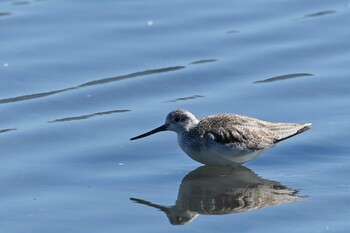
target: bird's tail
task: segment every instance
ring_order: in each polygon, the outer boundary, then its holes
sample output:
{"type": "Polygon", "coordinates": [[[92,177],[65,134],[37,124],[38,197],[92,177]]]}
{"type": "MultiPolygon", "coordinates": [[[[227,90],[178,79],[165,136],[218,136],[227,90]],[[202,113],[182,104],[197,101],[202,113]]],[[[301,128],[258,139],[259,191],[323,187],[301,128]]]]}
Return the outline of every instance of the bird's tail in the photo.
{"type": "Polygon", "coordinates": [[[279,137],[278,138],[276,142],[278,142],[287,139],[296,135],[304,132],[310,129],[312,125],[311,123],[301,124],[286,124],[282,123],[278,126],[276,126],[269,129],[271,130],[278,134],[279,137]]]}

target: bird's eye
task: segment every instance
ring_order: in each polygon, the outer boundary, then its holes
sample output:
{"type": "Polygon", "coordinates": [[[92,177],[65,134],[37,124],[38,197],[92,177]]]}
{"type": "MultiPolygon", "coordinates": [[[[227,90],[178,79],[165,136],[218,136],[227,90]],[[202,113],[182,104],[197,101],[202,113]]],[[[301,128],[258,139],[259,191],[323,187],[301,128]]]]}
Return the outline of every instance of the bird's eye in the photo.
{"type": "Polygon", "coordinates": [[[180,120],[179,116],[178,118],[177,116],[174,120],[175,122],[179,122],[180,120]]]}

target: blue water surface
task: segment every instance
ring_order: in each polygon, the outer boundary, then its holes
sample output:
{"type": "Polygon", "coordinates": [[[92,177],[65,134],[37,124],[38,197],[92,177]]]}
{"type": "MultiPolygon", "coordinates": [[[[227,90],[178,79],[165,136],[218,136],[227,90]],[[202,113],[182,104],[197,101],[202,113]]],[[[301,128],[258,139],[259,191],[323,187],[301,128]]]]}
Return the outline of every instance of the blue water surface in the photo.
{"type": "Polygon", "coordinates": [[[124,232],[348,232],[350,211],[350,133],[350,29],[350,2],[345,0],[230,1],[138,0],[134,1],[96,0],[1,0],[0,6],[0,228],[2,232],[14,233],[29,232],[124,232]],[[128,141],[133,137],[163,124],[167,113],[178,108],[188,109],[198,117],[220,113],[237,113],[271,121],[314,123],[311,130],[283,142],[237,170],[205,167],[189,158],[178,147],[174,133],[160,133],[139,141],[128,141]]]}

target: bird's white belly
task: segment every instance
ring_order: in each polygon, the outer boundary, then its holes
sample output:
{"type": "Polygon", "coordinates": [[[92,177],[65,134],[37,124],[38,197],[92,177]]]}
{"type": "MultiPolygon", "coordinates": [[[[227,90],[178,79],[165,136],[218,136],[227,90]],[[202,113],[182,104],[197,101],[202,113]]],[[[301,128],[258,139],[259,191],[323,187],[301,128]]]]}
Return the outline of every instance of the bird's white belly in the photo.
{"type": "Polygon", "coordinates": [[[189,157],[201,163],[209,165],[216,165],[221,166],[225,165],[228,166],[232,166],[242,164],[247,162],[257,157],[262,151],[243,151],[239,150],[235,151],[235,150],[224,152],[222,152],[214,150],[202,151],[198,151],[184,150],[189,157]]]}
{"type": "Polygon", "coordinates": [[[184,143],[179,137],[178,143],[181,148],[188,156],[197,161],[204,164],[216,166],[235,166],[249,161],[255,158],[265,150],[253,150],[243,149],[222,145],[218,143],[214,143],[208,146],[208,145],[199,144],[195,146],[188,144],[184,143]]]}

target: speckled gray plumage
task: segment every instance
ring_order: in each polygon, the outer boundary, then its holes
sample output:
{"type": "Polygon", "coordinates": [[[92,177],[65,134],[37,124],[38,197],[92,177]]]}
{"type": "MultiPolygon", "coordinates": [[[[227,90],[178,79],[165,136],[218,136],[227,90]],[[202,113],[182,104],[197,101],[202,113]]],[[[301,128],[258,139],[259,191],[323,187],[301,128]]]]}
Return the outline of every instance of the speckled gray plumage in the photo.
{"type": "Polygon", "coordinates": [[[276,123],[268,122],[253,118],[236,114],[220,114],[218,115],[214,115],[202,118],[196,127],[192,129],[197,132],[198,136],[203,137],[207,134],[212,134],[216,142],[223,144],[228,144],[242,148],[246,148],[252,150],[257,150],[270,147],[275,143],[307,130],[309,126],[305,124],[281,123],[276,123]]]}

